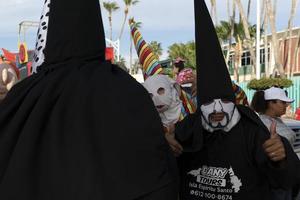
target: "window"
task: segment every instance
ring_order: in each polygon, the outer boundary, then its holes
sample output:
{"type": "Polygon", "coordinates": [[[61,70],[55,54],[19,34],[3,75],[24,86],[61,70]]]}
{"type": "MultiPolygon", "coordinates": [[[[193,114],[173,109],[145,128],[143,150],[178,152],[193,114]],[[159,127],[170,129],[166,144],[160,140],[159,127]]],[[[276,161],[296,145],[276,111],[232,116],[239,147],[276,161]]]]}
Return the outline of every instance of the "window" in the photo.
{"type": "MultiPolygon", "coordinates": [[[[260,62],[261,64],[265,64],[265,49],[260,49],[260,62]]],[[[270,50],[268,47],[268,60],[270,60],[270,50]]]]}
{"type": "Polygon", "coordinates": [[[247,66],[251,65],[251,59],[250,52],[244,52],[242,56],[241,64],[242,68],[243,66],[247,66]]]}

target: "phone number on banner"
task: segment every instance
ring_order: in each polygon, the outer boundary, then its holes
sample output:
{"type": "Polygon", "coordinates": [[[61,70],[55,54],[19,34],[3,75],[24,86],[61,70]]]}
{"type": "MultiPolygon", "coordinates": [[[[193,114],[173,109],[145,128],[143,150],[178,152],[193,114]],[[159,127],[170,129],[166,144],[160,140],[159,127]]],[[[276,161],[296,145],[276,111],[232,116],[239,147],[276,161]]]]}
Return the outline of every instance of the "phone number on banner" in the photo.
{"type": "Polygon", "coordinates": [[[194,196],[203,197],[209,199],[224,200],[232,200],[232,196],[230,195],[215,194],[211,193],[204,192],[196,190],[192,190],[191,189],[190,194],[194,196]]]}

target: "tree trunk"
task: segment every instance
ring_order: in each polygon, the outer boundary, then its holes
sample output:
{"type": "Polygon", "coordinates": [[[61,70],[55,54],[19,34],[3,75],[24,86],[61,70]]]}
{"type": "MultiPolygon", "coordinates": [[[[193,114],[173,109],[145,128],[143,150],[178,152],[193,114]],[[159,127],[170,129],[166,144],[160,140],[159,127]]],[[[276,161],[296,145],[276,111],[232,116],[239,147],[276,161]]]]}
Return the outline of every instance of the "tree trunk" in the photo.
{"type": "MultiPolygon", "coordinates": [[[[231,16],[230,7],[230,0],[227,0],[227,16],[230,21],[231,16]]],[[[234,1],[235,0],[233,0],[233,1],[234,1]]]]}
{"type": "Polygon", "coordinates": [[[112,42],[112,13],[109,13],[109,18],[110,32],[110,39],[112,42]]]}
{"type": "Polygon", "coordinates": [[[217,15],[216,0],[210,0],[211,2],[211,16],[213,20],[215,25],[219,24],[218,23],[217,15]]]}
{"type": "MultiPolygon", "coordinates": [[[[232,5],[232,15],[231,17],[229,13],[228,17],[229,15],[229,20],[231,24],[231,31],[229,41],[228,49],[226,57],[226,63],[230,62],[229,61],[230,56],[230,52],[232,48],[232,41],[234,33],[235,17],[236,8],[235,4],[235,0],[233,0],[232,5]]],[[[230,11],[229,7],[228,10],[230,11]]],[[[229,6],[228,4],[227,6],[229,6]]],[[[229,0],[228,1],[229,3],[229,0]]]]}
{"type": "Polygon", "coordinates": [[[242,5],[241,0],[235,0],[240,12],[240,16],[242,20],[243,26],[245,33],[246,40],[246,44],[250,53],[252,65],[253,65],[252,74],[253,78],[256,74],[256,62],[255,64],[256,57],[255,53],[253,49],[253,45],[251,40],[251,36],[250,35],[248,22],[245,15],[244,10],[242,5]]]}
{"type": "Polygon", "coordinates": [[[124,14],[124,19],[121,29],[120,33],[118,38],[119,38],[120,41],[122,36],[122,35],[124,31],[125,26],[127,19],[127,17],[129,12],[129,8],[127,5],[124,12],[125,16],[124,14]]]}
{"type": "MultiPolygon", "coordinates": [[[[266,4],[267,14],[269,17],[268,21],[269,21],[271,29],[272,35],[272,42],[273,52],[275,60],[275,66],[273,72],[273,76],[274,76],[276,71],[278,71],[280,76],[285,77],[285,72],[282,64],[280,59],[280,55],[279,53],[280,49],[277,47],[279,46],[278,44],[276,27],[275,22],[275,14],[273,8],[272,3],[270,0],[266,0],[266,4]]],[[[275,8],[275,5],[274,6],[275,8]]]]}
{"type": "Polygon", "coordinates": [[[234,71],[234,78],[239,84],[239,68],[242,55],[242,43],[239,37],[238,37],[236,42],[235,53],[234,71]]]}
{"type": "Polygon", "coordinates": [[[287,61],[286,65],[287,69],[287,73],[288,77],[290,77],[293,70],[294,66],[291,66],[291,62],[292,46],[292,35],[293,21],[295,16],[297,5],[297,0],[292,0],[291,12],[288,24],[289,36],[288,48],[287,61]]]}
{"type": "Polygon", "coordinates": [[[266,10],[266,2],[264,2],[263,6],[265,11],[264,14],[264,21],[263,19],[264,23],[263,22],[264,29],[263,27],[264,31],[264,46],[265,56],[264,54],[265,60],[265,74],[267,78],[270,76],[269,58],[270,57],[269,54],[269,44],[267,32],[268,26],[268,16],[266,10]]]}
{"type": "MultiPolygon", "coordinates": [[[[300,57],[298,57],[300,46],[300,30],[298,34],[298,40],[296,48],[295,46],[294,57],[294,64],[296,68],[298,63],[298,58],[300,57]]],[[[294,71],[292,71],[291,76],[292,78],[294,74],[294,71]]]]}
{"type": "Polygon", "coordinates": [[[248,0],[247,14],[247,18],[248,20],[250,16],[251,4],[251,0],[248,0]]]}
{"type": "Polygon", "coordinates": [[[131,36],[131,33],[130,36],[130,66],[128,67],[132,68],[132,64],[133,50],[133,40],[131,36]]]}

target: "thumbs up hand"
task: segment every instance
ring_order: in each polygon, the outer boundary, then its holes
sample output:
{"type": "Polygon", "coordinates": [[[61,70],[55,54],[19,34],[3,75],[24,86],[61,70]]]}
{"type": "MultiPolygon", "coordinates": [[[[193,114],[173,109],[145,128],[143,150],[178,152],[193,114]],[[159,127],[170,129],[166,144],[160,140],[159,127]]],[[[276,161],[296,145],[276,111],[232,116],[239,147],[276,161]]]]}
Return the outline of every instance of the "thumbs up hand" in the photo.
{"type": "Polygon", "coordinates": [[[263,148],[269,159],[275,162],[281,161],[285,159],[286,158],[286,154],[284,146],[282,141],[279,135],[277,134],[276,129],[276,122],[274,121],[272,121],[272,123],[270,127],[270,139],[266,140],[264,144],[263,143],[263,148]]]}

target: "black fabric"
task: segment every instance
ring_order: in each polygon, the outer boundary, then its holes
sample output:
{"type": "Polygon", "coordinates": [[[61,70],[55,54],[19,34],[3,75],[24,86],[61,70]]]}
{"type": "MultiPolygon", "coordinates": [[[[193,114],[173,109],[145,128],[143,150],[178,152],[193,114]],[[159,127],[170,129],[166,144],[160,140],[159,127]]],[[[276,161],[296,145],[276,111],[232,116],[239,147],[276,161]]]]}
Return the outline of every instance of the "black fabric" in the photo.
{"type": "Polygon", "coordinates": [[[46,47],[44,51],[45,53],[45,65],[57,63],[75,58],[82,58],[94,56],[98,56],[100,60],[105,60],[105,39],[100,8],[98,0],[91,0],[87,1],[81,0],[51,0],[50,7],[48,30],[46,47]]]}
{"type": "Polygon", "coordinates": [[[176,200],[177,188],[176,189],[177,177],[176,163],[164,138],[163,128],[154,105],[146,90],[129,75],[117,66],[104,61],[105,49],[105,40],[98,0],[51,0],[51,4],[46,0],[46,5],[50,5],[49,25],[45,53],[46,62],[40,67],[37,73],[14,86],[0,106],[0,200],[111,200],[156,199],[176,200]]]}
{"type": "Polygon", "coordinates": [[[164,139],[162,125],[151,99],[145,89],[119,67],[96,60],[88,61],[73,60],[53,67],[47,67],[14,87],[0,106],[0,199],[19,200],[64,200],[68,199],[77,200],[95,200],[136,199],[147,194],[165,197],[164,199],[175,199],[169,190],[175,193],[176,173],[175,162],[164,139]]]}
{"type": "Polygon", "coordinates": [[[294,185],[296,180],[295,176],[298,172],[299,161],[289,144],[283,137],[282,139],[285,146],[287,157],[282,167],[278,167],[277,164],[270,161],[264,152],[262,145],[270,136],[268,131],[257,123],[253,121],[243,113],[251,112],[247,108],[243,108],[241,120],[229,133],[218,131],[212,133],[202,130],[203,138],[203,145],[201,150],[196,152],[185,152],[178,159],[180,169],[181,187],[180,191],[181,200],[216,199],[251,200],[255,199],[266,200],[271,200],[271,192],[270,188],[290,188],[294,185]],[[234,193],[234,184],[239,190],[234,193]],[[229,173],[231,168],[234,174],[229,173]]]}
{"type": "Polygon", "coordinates": [[[232,88],[232,84],[224,58],[222,52],[216,33],[214,26],[206,6],[204,0],[194,0],[195,13],[196,47],[197,75],[197,85],[198,107],[199,107],[204,103],[210,102],[214,99],[226,99],[235,102],[234,94],[232,88]]]}
{"type": "Polygon", "coordinates": [[[202,129],[201,118],[198,112],[198,110],[196,113],[187,115],[181,122],[176,123],[175,128],[175,139],[180,142],[181,146],[182,145],[184,153],[185,152],[194,152],[198,151],[202,148],[203,144],[203,138],[202,129]]]}

